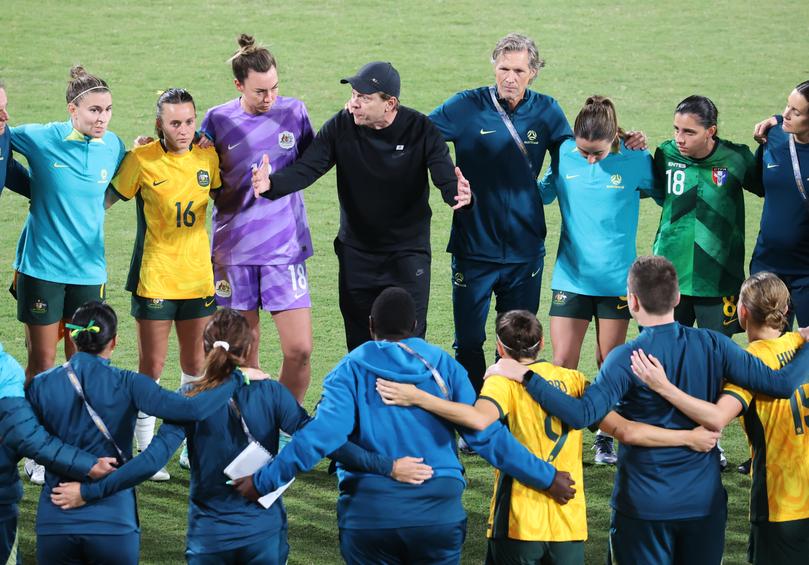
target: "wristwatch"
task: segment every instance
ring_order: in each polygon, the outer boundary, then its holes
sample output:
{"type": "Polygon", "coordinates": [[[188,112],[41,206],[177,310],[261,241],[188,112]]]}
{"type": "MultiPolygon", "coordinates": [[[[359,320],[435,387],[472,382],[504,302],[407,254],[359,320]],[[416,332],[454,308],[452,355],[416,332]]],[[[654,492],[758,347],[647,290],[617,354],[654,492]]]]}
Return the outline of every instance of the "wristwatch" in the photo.
{"type": "Polygon", "coordinates": [[[530,381],[535,375],[533,371],[529,369],[523,374],[523,378],[522,382],[524,386],[527,386],[530,381]]]}

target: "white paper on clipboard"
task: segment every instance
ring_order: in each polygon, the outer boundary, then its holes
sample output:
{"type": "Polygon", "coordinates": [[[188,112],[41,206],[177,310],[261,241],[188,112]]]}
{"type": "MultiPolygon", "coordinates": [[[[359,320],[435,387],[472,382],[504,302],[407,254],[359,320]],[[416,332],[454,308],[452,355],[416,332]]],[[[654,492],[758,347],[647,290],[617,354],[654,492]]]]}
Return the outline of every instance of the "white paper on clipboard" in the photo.
{"type": "MultiPolygon", "coordinates": [[[[252,475],[262,467],[273,460],[273,456],[260,444],[254,441],[249,443],[247,447],[224,469],[224,473],[231,479],[236,479],[252,475]]],[[[265,509],[270,507],[289,487],[294,482],[295,477],[287,483],[281,486],[276,490],[261,497],[258,501],[265,509]]]]}

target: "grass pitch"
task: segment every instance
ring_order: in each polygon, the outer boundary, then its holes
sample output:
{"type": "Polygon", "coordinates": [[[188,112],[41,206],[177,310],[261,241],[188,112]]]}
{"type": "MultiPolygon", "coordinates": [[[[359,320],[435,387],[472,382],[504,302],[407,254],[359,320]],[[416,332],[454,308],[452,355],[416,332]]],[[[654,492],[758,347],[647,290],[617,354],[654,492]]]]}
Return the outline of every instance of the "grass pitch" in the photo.
{"type": "MultiPolygon", "coordinates": [[[[711,97],[720,109],[720,136],[749,144],[753,123],[782,109],[789,90],[809,75],[805,56],[808,4],[798,1],[749,3],[737,1],[657,3],[643,2],[496,2],[406,0],[402,2],[184,2],[13,2],[2,0],[1,77],[6,81],[13,124],[65,119],[64,90],[69,66],[78,62],[110,82],[115,103],[111,129],[127,141],[152,130],[157,92],[173,85],[187,88],[195,95],[200,119],[207,108],[236,96],[227,59],[234,52],[239,32],[255,34],[278,58],[282,94],[303,99],[317,128],[344,104],[350,91],[337,81],[370,60],[391,60],[402,75],[402,103],[426,113],[457,91],[494,82],[489,57],[496,40],[512,30],[534,36],[547,63],[533,87],[558,99],[571,121],[587,95],[598,93],[614,98],[623,127],[645,130],[653,147],[671,135],[671,116],[676,103],[694,92],[711,97]]],[[[305,192],[316,253],[309,263],[314,331],[313,380],[305,405],[314,407],[323,377],[344,353],[343,325],[337,307],[336,260],[330,247],[339,223],[333,171],[305,192]]],[[[285,497],[289,516],[290,563],[340,563],[335,515],[336,483],[321,467],[301,478],[285,497]]],[[[183,562],[188,474],[171,462],[172,482],[139,487],[143,563],[183,562]]],[[[113,362],[128,368],[137,368],[137,348],[128,295],[123,289],[135,231],[135,212],[133,206],[120,202],[107,215],[108,298],[121,317],[121,340],[113,362]]],[[[433,191],[433,280],[427,338],[449,350],[452,343],[449,256],[444,252],[451,214],[433,191]]],[[[470,517],[463,562],[481,562],[485,553],[485,525],[491,488],[491,470],[477,458],[464,458],[471,484],[463,498],[470,517]]],[[[586,545],[588,564],[604,561],[613,470],[585,465],[585,479],[590,537],[586,545]]],[[[747,478],[728,472],[723,478],[730,497],[725,563],[744,563],[747,534],[747,478]]],[[[0,208],[0,279],[10,282],[12,257],[28,204],[16,195],[7,192],[0,208]]],[[[8,296],[0,302],[0,342],[22,362],[25,358],[22,326],[16,321],[14,301],[8,296]]],[[[27,486],[21,509],[21,548],[26,564],[35,562],[33,525],[39,488],[27,486]]],[[[548,210],[548,246],[540,318],[546,326],[551,277],[559,231],[558,209],[553,205],[548,210]]],[[[642,204],[638,252],[649,253],[660,211],[647,200],[642,204]]],[[[264,318],[261,364],[273,372],[280,364],[280,353],[273,324],[264,318]]],[[[732,425],[722,440],[733,466],[746,458],[746,446],[738,425],[732,425]]],[[[747,253],[755,242],[761,203],[748,195],[747,253]]],[[[170,389],[178,384],[177,349],[173,344],[162,382],[170,389]]],[[[581,370],[595,375],[592,332],[584,346],[581,370]]]]}

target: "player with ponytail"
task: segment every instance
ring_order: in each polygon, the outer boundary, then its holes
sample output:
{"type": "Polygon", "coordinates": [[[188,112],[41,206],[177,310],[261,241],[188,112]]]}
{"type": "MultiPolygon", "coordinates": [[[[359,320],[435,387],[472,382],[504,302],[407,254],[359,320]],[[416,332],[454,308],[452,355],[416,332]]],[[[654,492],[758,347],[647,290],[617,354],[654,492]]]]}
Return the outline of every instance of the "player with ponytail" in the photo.
{"type": "MultiPolygon", "coordinates": [[[[550,332],[555,365],[572,369],[578,367],[583,340],[593,318],[597,332],[596,359],[599,366],[613,348],[625,342],[630,317],[626,296],[626,280],[629,269],[636,256],[636,238],[641,194],[653,188],[652,162],[648,151],[629,151],[624,144],[625,133],[619,125],[614,104],[609,98],[595,95],[587,98],[574,123],[574,139],[565,140],[553,155],[552,165],[539,185],[546,205],[558,197],[562,221],[560,240],[551,285],[550,332]]],[[[596,464],[615,464],[612,438],[599,431],[594,445],[596,464]]]]}
{"type": "MultiPolygon", "coordinates": [[[[147,376],[114,367],[109,360],[118,343],[116,314],[107,304],[92,302],[80,306],[66,327],[78,350],[67,363],[38,375],[28,386],[27,396],[35,412],[51,432],[64,441],[99,457],[114,457],[120,466],[131,458],[133,433],[138,410],[176,421],[193,421],[206,418],[219,407],[223,407],[242,382],[232,378],[219,387],[192,397],[183,396],[164,390],[147,376]]],[[[134,564],[138,562],[140,537],[134,492],[129,489],[84,508],[65,512],[51,501],[51,495],[64,479],[50,470],[46,473],[37,513],[37,560],[41,563],[75,563],[80,562],[134,564]]]]}
{"type": "MultiPolygon", "coordinates": [[[[161,93],[157,101],[155,127],[158,139],[137,147],[128,153],[112,183],[113,192],[109,204],[119,199],[137,199],[137,232],[126,288],[132,293],[131,313],[136,320],[139,350],[139,371],[159,382],[167,356],[169,336],[173,325],[178,336],[181,385],[190,382],[202,372],[205,355],[202,344],[202,332],[216,308],[209,241],[205,221],[209,196],[221,186],[218,157],[213,147],[203,148],[193,144],[196,131],[196,111],[193,97],[186,89],[170,88],[161,93]]],[[[135,430],[139,451],[147,448],[154,434],[155,418],[141,413],[135,430]]],[[[169,473],[162,468],[152,479],[169,480],[169,473]]]]}
{"type": "MultiPolygon", "coordinates": [[[[31,124],[10,128],[12,148],[27,158],[31,171],[30,191],[31,197],[30,211],[21,235],[14,264],[17,273],[14,286],[17,298],[17,318],[27,326],[28,358],[26,373],[28,379],[54,365],[61,321],[68,321],[77,307],[89,300],[104,300],[104,288],[107,277],[104,250],[104,206],[105,192],[125,153],[122,141],[107,129],[112,115],[112,94],[106,82],[77,65],[71,68],[66,95],[68,121],[43,124],[31,124]]],[[[73,353],[72,341],[65,340],[66,359],[73,353]]]]}
{"type": "Polygon", "coordinates": [[[251,183],[253,168],[267,158],[272,171],[276,172],[296,161],[311,143],[314,135],[305,104],[299,100],[279,95],[279,78],[276,60],[272,53],[249,35],[243,34],[238,39],[238,49],[230,60],[236,89],[239,97],[209,110],[201,124],[203,145],[213,142],[220,159],[223,187],[215,200],[212,221],[212,250],[217,304],[240,311],[249,322],[255,344],[248,357],[251,366],[259,367],[260,310],[269,311],[277,328],[283,357],[279,379],[302,403],[310,381],[310,357],[312,349],[311,305],[305,260],[314,253],[302,193],[295,193],[274,201],[254,196],[251,183]]]}
{"type": "MultiPolygon", "coordinates": [[[[168,461],[183,439],[187,437],[191,471],[186,558],[189,564],[228,563],[262,563],[284,565],[288,555],[286,510],[281,499],[267,509],[242,497],[225,482],[223,471],[251,441],[256,441],[271,454],[278,454],[279,428],[295,433],[311,419],[284,385],[245,365],[255,343],[248,321],[237,311],[224,307],[216,312],[206,327],[203,336],[206,358],[200,379],[182,388],[187,397],[198,397],[235,378],[250,385],[239,388],[228,406],[223,406],[204,421],[184,426],[165,421],[148,449],[113,473],[112,480],[93,483],[66,483],[55,489],[54,502],[65,509],[90,508],[116,497],[121,490],[130,488],[148,478],[168,461]]],[[[366,451],[348,442],[332,455],[349,468],[374,474],[388,476],[402,482],[420,484],[432,475],[432,469],[413,457],[394,459],[366,451]]]]}

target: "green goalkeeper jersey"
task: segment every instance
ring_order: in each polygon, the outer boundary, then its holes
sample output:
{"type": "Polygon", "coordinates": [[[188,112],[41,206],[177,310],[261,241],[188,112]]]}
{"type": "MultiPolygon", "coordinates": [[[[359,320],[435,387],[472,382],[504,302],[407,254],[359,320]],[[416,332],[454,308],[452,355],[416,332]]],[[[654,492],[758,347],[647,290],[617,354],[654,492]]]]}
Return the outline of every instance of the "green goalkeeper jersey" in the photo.
{"type": "Polygon", "coordinates": [[[747,146],[718,139],[713,152],[703,159],[694,159],[680,154],[674,140],[668,140],[658,147],[654,159],[656,178],[655,196],[657,201],[662,203],[662,213],[653,248],[653,254],[664,256],[672,261],[678,273],[681,294],[690,296],[713,297],[736,295],[744,278],[744,204],[742,187],[756,192],[759,182],[754,157],[747,146]]]}

